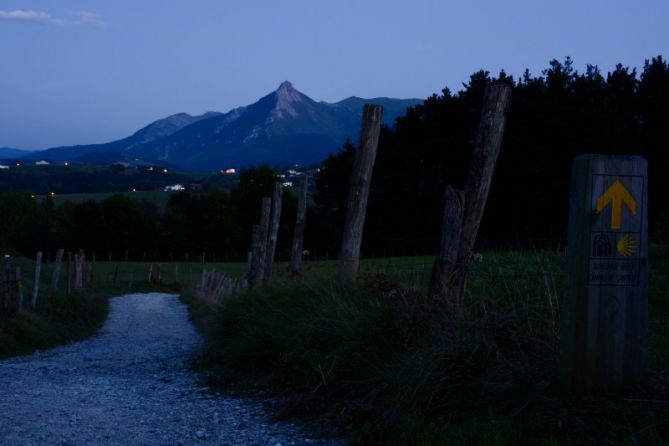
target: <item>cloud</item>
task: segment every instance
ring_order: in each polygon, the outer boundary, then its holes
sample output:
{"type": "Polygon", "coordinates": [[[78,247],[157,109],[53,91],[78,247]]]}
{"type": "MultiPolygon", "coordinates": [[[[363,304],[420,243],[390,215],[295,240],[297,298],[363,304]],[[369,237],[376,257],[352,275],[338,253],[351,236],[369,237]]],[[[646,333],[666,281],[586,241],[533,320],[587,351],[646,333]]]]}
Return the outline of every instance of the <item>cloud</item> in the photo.
{"type": "Polygon", "coordinates": [[[55,19],[48,14],[42,11],[30,11],[20,10],[6,11],[0,10],[0,20],[4,20],[22,22],[29,22],[53,25],[65,25],[64,21],[55,19]]]}
{"type": "Polygon", "coordinates": [[[94,13],[87,11],[77,11],[69,13],[77,18],[77,21],[73,24],[82,25],[89,25],[101,28],[105,26],[105,23],[100,16],[94,13]]]}
{"type": "Polygon", "coordinates": [[[74,18],[70,20],[57,19],[43,11],[19,10],[6,11],[0,10],[0,20],[19,22],[36,23],[48,25],[63,26],[91,26],[101,28],[105,26],[105,23],[100,16],[94,13],[86,11],[78,11],[69,13],[74,18]]]}

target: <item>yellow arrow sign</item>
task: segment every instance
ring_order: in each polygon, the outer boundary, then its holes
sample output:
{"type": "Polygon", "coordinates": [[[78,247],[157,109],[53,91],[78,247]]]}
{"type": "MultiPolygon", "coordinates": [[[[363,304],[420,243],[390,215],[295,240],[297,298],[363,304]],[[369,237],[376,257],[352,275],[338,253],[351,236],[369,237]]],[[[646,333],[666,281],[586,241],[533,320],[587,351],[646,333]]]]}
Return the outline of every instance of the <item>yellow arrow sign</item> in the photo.
{"type": "Polygon", "coordinates": [[[623,202],[634,216],[637,212],[637,202],[624,185],[618,180],[615,181],[598,199],[596,205],[596,209],[597,213],[601,213],[608,205],[610,202],[612,207],[611,212],[611,229],[618,230],[621,228],[623,202]]]}

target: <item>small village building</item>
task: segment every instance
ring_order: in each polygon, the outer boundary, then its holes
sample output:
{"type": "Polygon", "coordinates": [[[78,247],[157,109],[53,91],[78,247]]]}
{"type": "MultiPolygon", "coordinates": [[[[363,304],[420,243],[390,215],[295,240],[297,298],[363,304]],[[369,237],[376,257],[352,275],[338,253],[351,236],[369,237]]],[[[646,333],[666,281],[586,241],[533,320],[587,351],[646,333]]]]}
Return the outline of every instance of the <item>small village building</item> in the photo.
{"type": "Polygon", "coordinates": [[[185,189],[185,187],[181,184],[173,184],[175,185],[170,185],[165,187],[163,190],[166,192],[175,192],[184,191],[185,189]]]}

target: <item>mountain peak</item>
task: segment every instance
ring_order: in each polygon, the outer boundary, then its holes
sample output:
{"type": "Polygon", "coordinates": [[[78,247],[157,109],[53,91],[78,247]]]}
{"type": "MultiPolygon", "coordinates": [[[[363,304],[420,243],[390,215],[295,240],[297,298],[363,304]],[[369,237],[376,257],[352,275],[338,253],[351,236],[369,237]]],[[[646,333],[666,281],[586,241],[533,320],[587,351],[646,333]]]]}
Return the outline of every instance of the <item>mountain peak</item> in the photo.
{"type": "Polygon", "coordinates": [[[293,104],[303,101],[304,97],[300,92],[295,89],[289,81],[283,81],[275,93],[276,99],[276,104],[273,112],[275,116],[280,119],[284,117],[284,113],[291,116],[296,117],[298,113],[293,106],[293,104]]]}

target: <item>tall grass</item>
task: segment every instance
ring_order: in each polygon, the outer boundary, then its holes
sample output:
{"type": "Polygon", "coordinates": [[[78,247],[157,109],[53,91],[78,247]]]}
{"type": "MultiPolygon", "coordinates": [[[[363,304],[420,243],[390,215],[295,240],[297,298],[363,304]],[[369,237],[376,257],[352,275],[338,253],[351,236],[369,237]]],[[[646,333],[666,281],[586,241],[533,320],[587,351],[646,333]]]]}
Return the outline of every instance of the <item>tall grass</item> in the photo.
{"type": "MultiPolygon", "coordinates": [[[[214,384],[261,390],[282,397],[284,413],[335,423],[356,442],[375,444],[537,444],[608,443],[653,444],[669,440],[668,386],[666,361],[654,361],[656,392],[652,402],[612,400],[568,401],[558,396],[553,387],[559,332],[559,308],[562,289],[563,258],[557,253],[485,253],[483,262],[472,265],[465,314],[451,311],[449,306],[425,295],[418,286],[405,287],[389,274],[366,273],[358,285],[340,286],[322,272],[300,282],[283,281],[227,300],[214,309],[191,300],[194,317],[208,340],[208,348],[201,364],[214,384]]],[[[654,357],[666,355],[666,335],[663,348],[654,350],[654,357]]]]}

